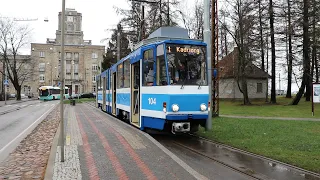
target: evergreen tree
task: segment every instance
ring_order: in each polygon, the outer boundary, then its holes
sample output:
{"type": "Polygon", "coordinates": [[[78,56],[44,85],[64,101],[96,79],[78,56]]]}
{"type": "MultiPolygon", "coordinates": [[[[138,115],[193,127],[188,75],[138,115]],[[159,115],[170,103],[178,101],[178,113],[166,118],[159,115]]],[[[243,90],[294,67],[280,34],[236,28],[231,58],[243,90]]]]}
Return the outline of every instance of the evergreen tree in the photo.
{"type": "Polygon", "coordinates": [[[103,56],[103,60],[102,65],[103,71],[107,69],[120,60],[120,59],[117,59],[117,35],[119,31],[120,33],[120,57],[121,59],[123,58],[127,56],[131,51],[128,46],[129,46],[129,41],[127,37],[127,33],[125,32],[124,31],[122,26],[120,25],[122,24],[118,24],[118,28],[117,29],[113,29],[113,32],[111,36],[111,40],[109,40],[108,45],[107,51],[105,55],[103,56]]]}

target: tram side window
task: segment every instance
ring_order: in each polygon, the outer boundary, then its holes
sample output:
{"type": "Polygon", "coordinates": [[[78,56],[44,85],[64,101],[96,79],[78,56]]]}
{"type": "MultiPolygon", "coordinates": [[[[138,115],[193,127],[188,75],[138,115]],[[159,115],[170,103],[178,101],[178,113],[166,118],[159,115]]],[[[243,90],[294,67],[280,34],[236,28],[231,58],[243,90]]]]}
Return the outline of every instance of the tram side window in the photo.
{"type": "Polygon", "coordinates": [[[116,79],[117,83],[117,88],[120,89],[118,88],[123,88],[123,63],[122,63],[118,65],[117,70],[117,81],[116,79]]]}
{"type": "Polygon", "coordinates": [[[124,88],[129,88],[130,86],[130,59],[128,59],[123,63],[124,71],[124,88]]]}
{"type": "Polygon", "coordinates": [[[157,73],[156,77],[157,79],[157,85],[160,86],[167,85],[168,83],[167,84],[166,67],[164,53],[164,45],[162,44],[157,46],[157,61],[156,59],[157,67],[157,73]]]}
{"type": "Polygon", "coordinates": [[[106,77],[105,81],[106,79],[106,90],[109,90],[109,82],[108,73],[107,73],[106,77]]]}
{"type": "Polygon", "coordinates": [[[144,52],[143,61],[143,86],[152,86],[154,81],[154,62],[153,53],[153,49],[151,49],[144,52]]]}

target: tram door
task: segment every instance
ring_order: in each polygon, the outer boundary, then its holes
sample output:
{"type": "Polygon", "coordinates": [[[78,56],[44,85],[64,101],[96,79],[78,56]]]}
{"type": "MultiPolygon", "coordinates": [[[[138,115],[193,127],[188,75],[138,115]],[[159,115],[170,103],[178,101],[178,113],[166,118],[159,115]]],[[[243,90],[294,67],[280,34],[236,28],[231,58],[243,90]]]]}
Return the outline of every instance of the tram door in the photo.
{"type": "Polygon", "coordinates": [[[116,75],[115,71],[112,75],[112,114],[115,115],[116,115],[116,75]]]}
{"type": "Polygon", "coordinates": [[[102,106],[102,110],[106,111],[106,77],[103,77],[102,80],[102,92],[103,98],[102,99],[103,101],[102,106]]]}
{"type": "Polygon", "coordinates": [[[140,61],[137,62],[131,65],[131,107],[131,124],[133,124],[138,127],[140,127],[139,123],[140,119],[140,79],[140,61]]]}

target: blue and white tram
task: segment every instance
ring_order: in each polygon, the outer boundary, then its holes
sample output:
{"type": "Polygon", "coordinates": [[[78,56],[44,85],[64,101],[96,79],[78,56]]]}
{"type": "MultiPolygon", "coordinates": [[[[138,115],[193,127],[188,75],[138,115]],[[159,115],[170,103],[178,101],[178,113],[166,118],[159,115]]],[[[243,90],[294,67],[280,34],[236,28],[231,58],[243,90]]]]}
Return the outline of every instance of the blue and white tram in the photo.
{"type": "MultiPolygon", "coordinates": [[[[164,131],[179,132],[193,132],[198,130],[199,125],[205,127],[206,121],[208,117],[208,108],[210,105],[208,102],[209,91],[207,78],[206,53],[206,45],[203,41],[186,38],[166,37],[155,37],[159,31],[171,31],[169,27],[164,27],[168,29],[159,28],[149,39],[143,40],[134,51],[124,58],[119,61],[108,69],[97,76],[97,87],[102,87],[97,96],[97,106],[106,112],[126,121],[142,130],[149,129],[164,131]]],[[[185,29],[171,27],[175,31],[180,31],[185,32],[185,29]]]]}

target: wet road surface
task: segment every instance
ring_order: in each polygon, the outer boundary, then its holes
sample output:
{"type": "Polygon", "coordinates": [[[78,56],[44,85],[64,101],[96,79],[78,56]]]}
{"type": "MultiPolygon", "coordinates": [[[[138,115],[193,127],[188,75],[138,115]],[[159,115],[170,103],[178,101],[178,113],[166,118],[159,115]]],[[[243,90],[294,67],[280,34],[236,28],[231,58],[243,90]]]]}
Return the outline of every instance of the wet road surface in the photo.
{"type": "Polygon", "coordinates": [[[39,104],[39,100],[31,100],[25,101],[27,100],[23,101],[22,101],[18,103],[10,104],[4,105],[0,107],[0,115],[6,114],[14,111],[19,110],[28,106],[34,105],[38,105],[39,104]]]}
{"type": "Polygon", "coordinates": [[[183,160],[189,165],[207,177],[212,177],[215,179],[249,179],[252,175],[251,179],[272,179],[309,180],[320,180],[320,178],[306,172],[271,161],[259,158],[230,149],[223,146],[212,143],[205,140],[192,137],[165,135],[153,135],[153,137],[183,160]]]}
{"type": "MultiPolygon", "coordinates": [[[[32,132],[32,130],[36,127],[37,123],[41,122],[42,118],[45,118],[45,114],[56,105],[60,101],[44,102],[37,101],[33,102],[27,102],[16,104],[19,106],[26,106],[21,109],[4,114],[0,115],[0,162],[4,160],[9,153],[14,149],[27,134],[32,132]]],[[[0,112],[7,111],[8,109],[12,109],[13,104],[12,106],[0,107],[0,112]]]]}

